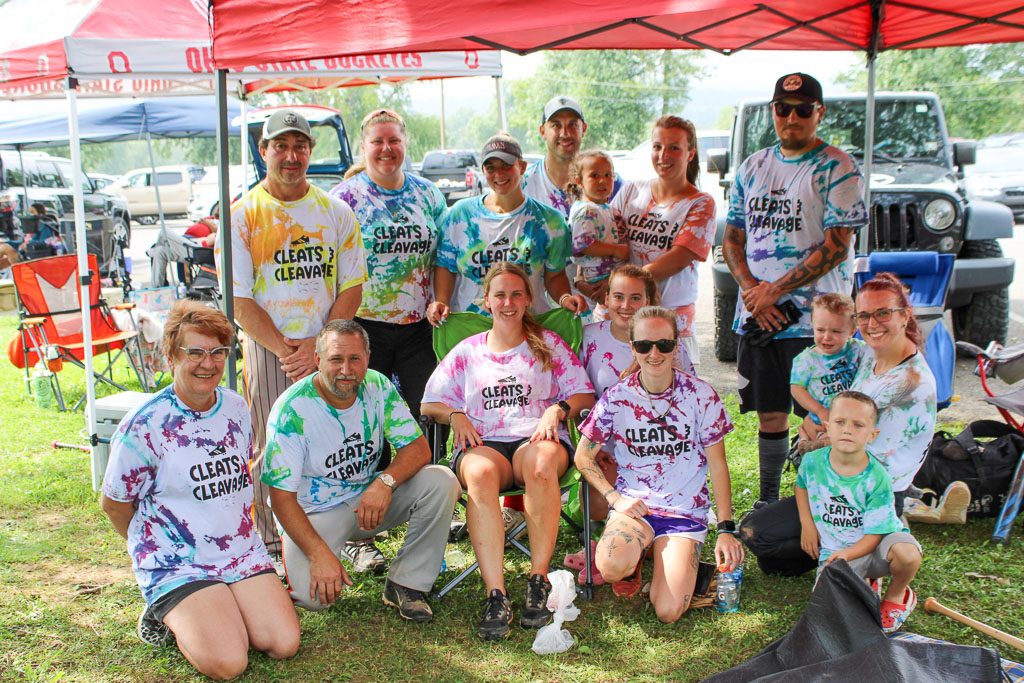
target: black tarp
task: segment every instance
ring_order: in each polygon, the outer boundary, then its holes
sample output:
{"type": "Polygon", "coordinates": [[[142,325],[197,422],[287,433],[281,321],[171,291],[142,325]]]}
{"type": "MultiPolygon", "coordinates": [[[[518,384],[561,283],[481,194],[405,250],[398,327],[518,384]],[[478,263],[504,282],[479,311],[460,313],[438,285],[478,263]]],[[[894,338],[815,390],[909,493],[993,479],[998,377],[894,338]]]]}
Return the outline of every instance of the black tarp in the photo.
{"type": "Polygon", "coordinates": [[[740,665],[705,679],[712,683],[728,683],[754,681],[785,681],[789,683],[832,681],[858,681],[866,683],[927,681],[931,683],[972,681],[997,683],[1003,681],[998,653],[994,649],[938,643],[924,643],[890,639],[882,632],[878,598],[863,579],[857,576],[844,560],[836,560],[823,572],[801,617],[791,631],[740,665]]]}

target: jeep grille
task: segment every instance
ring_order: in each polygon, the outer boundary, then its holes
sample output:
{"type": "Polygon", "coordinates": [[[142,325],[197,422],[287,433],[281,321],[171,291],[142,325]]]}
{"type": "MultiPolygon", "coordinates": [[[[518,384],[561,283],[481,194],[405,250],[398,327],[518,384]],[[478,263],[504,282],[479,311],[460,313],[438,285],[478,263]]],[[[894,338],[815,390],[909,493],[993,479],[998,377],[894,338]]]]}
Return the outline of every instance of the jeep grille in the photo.
{"type": "Polygon", "coordinates": [[[937,250],[941,239],[947,235],[954,238],[953,251],[958,250],[962,239],[963,212],[957,205],[957,215],[952,225],[944,231],[937,233],[930,230],[924,226],[921,214],[928,203],[938,197],[953,199],[950,195],[934,193],[873,192],[869,226],[868,243],[869,251],[912,251],[937,250]]]}

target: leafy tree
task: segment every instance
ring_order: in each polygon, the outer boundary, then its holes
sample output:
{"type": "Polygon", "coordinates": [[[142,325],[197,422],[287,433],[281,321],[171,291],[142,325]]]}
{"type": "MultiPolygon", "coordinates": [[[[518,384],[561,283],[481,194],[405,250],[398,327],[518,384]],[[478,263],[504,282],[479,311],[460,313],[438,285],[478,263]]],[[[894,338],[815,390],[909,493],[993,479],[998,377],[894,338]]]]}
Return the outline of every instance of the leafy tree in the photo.
{"type": "MultiPolygon", "coordinates": [[[[978,138],[995,133],[1021,130],[1020,113],[1024,107],[1024,43],[999,44],[883,52],[878,58],[876,68],[876,90],[929,90],[938,94],[942,102],[950,135],[959,137],[978,138]]],[[[866,90],[867,71],[859,67],[844,73],[836,80],[866,90]]]]}

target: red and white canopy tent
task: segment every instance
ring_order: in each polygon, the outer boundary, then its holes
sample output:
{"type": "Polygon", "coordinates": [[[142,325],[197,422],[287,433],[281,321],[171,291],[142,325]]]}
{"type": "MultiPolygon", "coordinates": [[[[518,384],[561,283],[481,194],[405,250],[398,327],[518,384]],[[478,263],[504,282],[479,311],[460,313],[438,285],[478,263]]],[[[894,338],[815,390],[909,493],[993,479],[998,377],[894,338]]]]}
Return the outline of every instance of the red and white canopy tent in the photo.
{"type": "MultiPolygon", "coordinates": [[[[0,99],[68,98],[71,153],[74,170],[76,243],[85,245],[80,142],[77,124],[77,96],[170,96],[208,94],[214,90],[211,31],[206,0],[9,0],[0,7],[0,99]]],[[[453,52],[440,51],[423,54],[407,51],[380,54],[288,60],[257,60],[232,72],[231,79],[240,94],[284,90],[300,90],[466,76],[501,76],[500,52],[474,47],[453,52]]],[[[91,356],[86,354],[87,416],[90,438],[94,435],[95,414],[91,356]]],[[[82,283],[84,344],[90,345],[87,285],[82,283]]],[[[220,140],[224,143],[227,137],[226,111],[222,104],[220,140]]],[[[78,248],[79,271],[87,272],[86,251],[78,248]]],[[[221,173],[226,187],[226,151],[222,156],[221,173]]]]}

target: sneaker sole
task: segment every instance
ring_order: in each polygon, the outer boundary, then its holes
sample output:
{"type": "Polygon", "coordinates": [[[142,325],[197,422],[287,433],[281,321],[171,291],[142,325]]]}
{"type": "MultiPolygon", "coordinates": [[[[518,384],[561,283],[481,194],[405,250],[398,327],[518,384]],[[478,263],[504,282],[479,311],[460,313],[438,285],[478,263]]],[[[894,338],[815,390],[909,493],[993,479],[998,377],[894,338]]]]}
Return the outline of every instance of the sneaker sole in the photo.
{"type": "Polygon", "coordinates": [[[939,523],[946,524],[966,524],[966,513],[971,501],[971,493],[967,485],[962,482],[953,482],[947,488],[938,507],[938,515],[939,523]]]}
{"type": "Polygon", "coordinates": [[[478,629],[478,636],[485,641],[491,641],[502,640],[508,638],[510,634],[513,617],[512,613],[510,612],[508,621],[503,632],[499,632],[497,631],[485,633],[478,629]]]}
{"type": "Polygon", "coordinates": [[[553,620],[553,614],[549,612],[545,620],[541,620],[541,618],[533,619],[526,619],[525,617],[521,617],[520,622],[520,626],[525,629],[537,629],[550,624],[553,620]]]}
{"type": "Polygon", "coordinates": [[[433,616],[432,614],[425,618],[408,616],[403,613],[399,604],[389,599],[382,594],[382,601],[385,605],[396,608],[397,611],[400,617],[406,620],[416,623],[426,623],[432,620],[433,616]]]}

